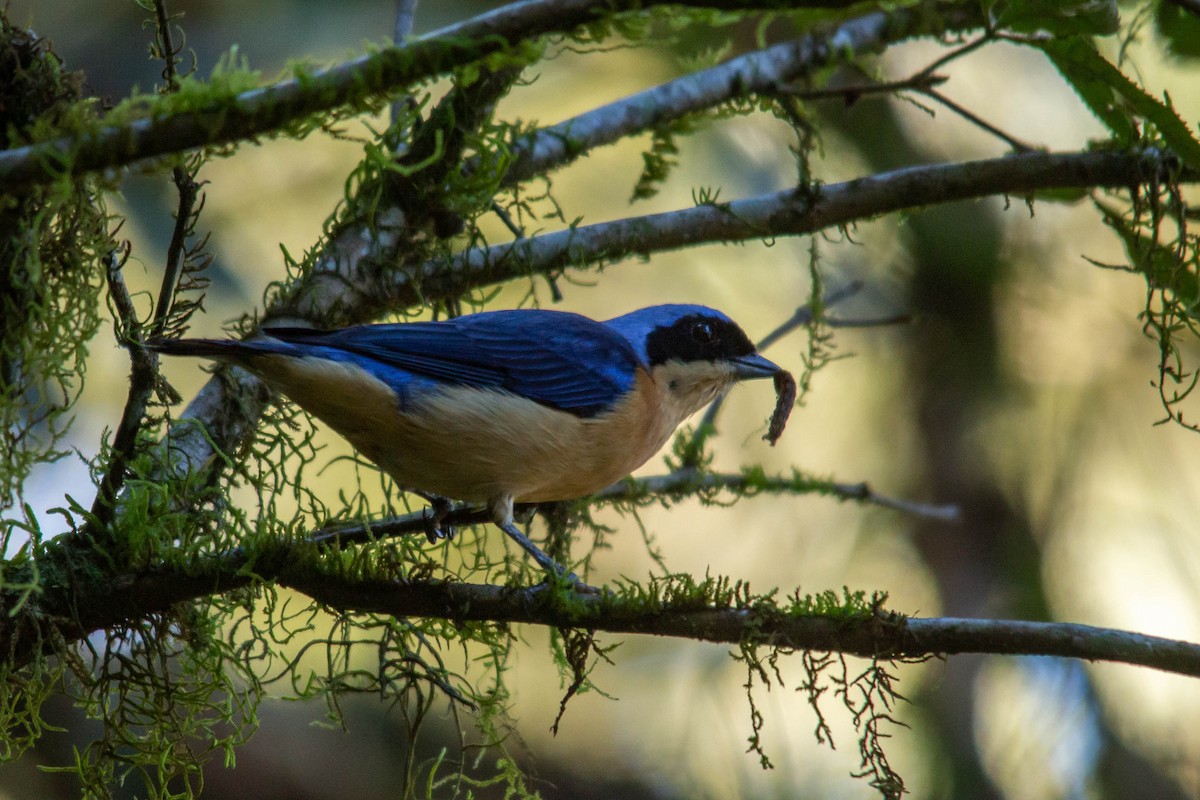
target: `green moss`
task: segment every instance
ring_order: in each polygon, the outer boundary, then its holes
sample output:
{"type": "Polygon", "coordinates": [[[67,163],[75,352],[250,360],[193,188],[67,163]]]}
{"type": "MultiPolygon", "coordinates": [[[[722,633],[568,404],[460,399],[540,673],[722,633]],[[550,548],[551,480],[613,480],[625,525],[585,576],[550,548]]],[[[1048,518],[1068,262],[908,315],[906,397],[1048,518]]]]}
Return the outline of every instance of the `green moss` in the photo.
{"type": "MultiPolygon", "coordinates": [[[[102,199],[87,182],[64,180],[0,198],[0,450],[0,511],[23,502],[22,483],[35,464],[50,462],[67,454],[60,444],[73,422],[71,411],[82,390],[88,343],[100,324],[101,265],[113,246],[108,234],[108,216],[102,199]]],[[[0,89],[0,105],[5,114],[7,146],[18,145],[41,127],[60,125],[77,106],[80,77],[66,72],[44,43],[15,28],[0,14],[0,60],[10,71],[0,89]]]]}

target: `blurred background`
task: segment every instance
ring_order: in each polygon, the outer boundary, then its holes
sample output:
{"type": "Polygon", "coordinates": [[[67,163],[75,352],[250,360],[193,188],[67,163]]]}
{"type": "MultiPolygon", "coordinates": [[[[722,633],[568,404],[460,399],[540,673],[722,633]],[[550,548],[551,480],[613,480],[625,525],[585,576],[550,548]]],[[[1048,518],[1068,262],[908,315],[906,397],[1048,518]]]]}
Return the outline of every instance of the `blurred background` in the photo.
{"type": "MultiPolygon", "coordinates": [[[[685,505],[640,516],[673,571],[733,575],[760,591],[884,590],[891,609],[912,614],[1072,621],[1200,640],[1200,552],[1194,502],[1200,479],[1200,436],[1157,421],[1156,345],[1140,334],[1146,283],[1136,275],[1099,269],[1086,262],[1123,263],[1123,249],[1090,206],[994,198],[895,215],[816,237],[822,269],[831,289],[861,279],[866,288],[832,311],[844,320],[912,313],[911,325],[838,330],[837,353],[774,450],[758,440],[774,397],[766,384],[738,388],[720,418],[716,469],[735,470],[745,463],[866,482],[885,495],[961,506],[959,525],[815,497],[752,499],[729,509],[685,505]]],[[[524,630],[507,676],[530,784],[548,797],[870,798],[875,792],[849,775],[860,767],[854,732],[836,700],[825,702],[837,749],[817,744],[797,658],[784,662],[784,685],[757,694],[772,771],[744,752],[751,732],[743,668],[720,646],[630,637],[591,676],[601,690],[574,698],[555,738],[549,733],[563,690],[541,630],[524,630]]],[[[1192,731],[1200,706],[1198,682],[1130,667],[1043,659],[960,657],[896,669],[906,698],[888,751],[915,798],[1200,797],[1200,740],[1192,731]]],[[[260,303],[265,286],[284,275],[280,246],[297,255],[314,243],[362,146],[319,134],[301,142],[263,142],[205,166],[207,203],[199,228],[211,230],[215,282],[193,332],[208,335],[260,303]]],[[[205,776],[206,797],[392,797],[397,792],[405,726],[368,698],[348,702],[346,730],[319,726],[325,707],[273,698],[263,704],[261,728],[229,769],[215,762],[205,776]]],[[[687,250],[564,281],[561,308],[603,318],[656,302],[701,302],[724,309],[758,339],[808,298],[808,238],[687,250]]],[[[657,197],[628,206],[648,136],[602,149],[552,178],[566,218],[591,222],[690,206],[695,188],[719,186],[723,201],[794,186],[793,133],[763,115],[716,122],[681,143],[680,164],[657,197]]],[[[233,46],[270,79],[293,57],[323,63],[345,59],[392,34],[391,0],[173,2],[202,76],[233,46]]],[[[906,165],[1002,156],[1006,145],[948,112],[892,98],[811,104],[822,145],[815,175],[828,183],[906,165]]],[[[1022,141],[1054,150],[1079,150],[1105,132],[1039,53],[995,44],[943,68],[946,95],[1022,141]]],[[[134,3],[109,0],[11,0],[9,17],[51,40],[69,68],[84,70],[92,94],[115,99],[156,84],[161,66],[147,57],[147,14],[134,3]]],[[[682,73],[677,52],[640,48],[561,56],[543,63],[500,107],[501,118],[548,125],[682,73]]],[[[166,176],[132,174],[110,203],[134,244],[127,280],[156,288],[172,222],[173,190],[166,176]]],[[[94,727],[61,703],[47,708],[47,719],[67,732],[46,735],[36,754],[0,768],[0,796],[73,797],[71,778],[37,771],[34,763],[67,764],[94,727]]],[[[73,444],[89,456],[121,413],[128,362],[105,330],[95,344],[73,444]]],[[[1183,120],[1200,121],[1200,67],[1174,61],[1148,28],[1129,49],[1126,70],[1157,96],[1167,89],[1183,120]]],[[[636,521],[607,515],[618,531],[597,558],[593,583],[655,571],[636,521]]],[[[36,475],[40,510],[62,504],[63,486],[85,493],[89,478],[80,461],[62,461],[36,475]]],[[[937,43],[912,41],[871,62],[883,78],[903,79],[945,52],[937,43]]],[[[417,7],[418,34],[484,11],[499,3],[427,1],[417,7]]],[[[166,364],[170,379],[188,397],[207,377],[194,362],[166,364]]],[[[804,339],[793,335],[767,355],[799,372],[804,339]]],[[[428,747],[455,746],[454,721],[447,717],[428,747]]],[[[522,284],[500,294],[496,307],[518,303],[530,287],[522,284]]],[[[333,498],[344,472],[323,472],[333,498]]],[[[330,437],[323,460],[346,452],[330,437]]]]}

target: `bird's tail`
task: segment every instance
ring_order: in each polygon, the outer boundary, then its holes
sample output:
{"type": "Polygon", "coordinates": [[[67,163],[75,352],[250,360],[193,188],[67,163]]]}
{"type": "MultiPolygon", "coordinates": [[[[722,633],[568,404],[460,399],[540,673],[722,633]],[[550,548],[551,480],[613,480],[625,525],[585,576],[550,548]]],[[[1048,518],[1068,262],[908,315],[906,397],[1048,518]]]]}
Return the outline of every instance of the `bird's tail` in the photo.
{"type": "Polygon", "coordinates": [[[244,354],[245,346],[242,342],[231,340],[203,339],[160,339],[146,342],[146,347],[153,351],[167,355],[176,356],[189,356],[207,358],[225,361],[235,361],[244,354]]]}

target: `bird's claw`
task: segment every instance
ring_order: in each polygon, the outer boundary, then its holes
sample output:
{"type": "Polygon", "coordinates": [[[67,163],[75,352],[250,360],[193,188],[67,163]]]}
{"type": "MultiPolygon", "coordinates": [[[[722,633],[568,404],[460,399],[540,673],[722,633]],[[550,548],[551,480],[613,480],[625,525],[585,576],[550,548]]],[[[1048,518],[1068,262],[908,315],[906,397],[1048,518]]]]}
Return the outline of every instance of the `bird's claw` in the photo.
{"type": "Polygon", "coordinates": [[[444,497],[434,497],[430,499],[431,505],[425,509],[424,514],[425,533],[429,542],[434,544],[443,539],[453,540],[457,532],[456,528],[449,525],[443,527],[442,522],[452,509],[452,503],[444,497]]]}

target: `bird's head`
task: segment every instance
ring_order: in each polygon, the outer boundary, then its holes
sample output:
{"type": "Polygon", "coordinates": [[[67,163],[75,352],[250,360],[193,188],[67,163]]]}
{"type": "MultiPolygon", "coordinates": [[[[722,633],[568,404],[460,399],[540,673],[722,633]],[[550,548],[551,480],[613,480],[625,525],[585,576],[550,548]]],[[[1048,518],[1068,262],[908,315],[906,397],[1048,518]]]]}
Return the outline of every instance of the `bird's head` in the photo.
{"type": "Polygon", "coordinates": [[[604,323],[622,334],[631,344],[656,381],[687,415],[709,403],[738,381],[775,376],[782,368],[756,353],[752,342],[736,323],[719,311],[700,305],[661,305],[640,309],[604,323]]]}

